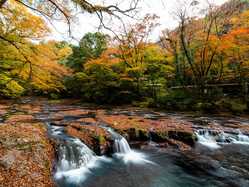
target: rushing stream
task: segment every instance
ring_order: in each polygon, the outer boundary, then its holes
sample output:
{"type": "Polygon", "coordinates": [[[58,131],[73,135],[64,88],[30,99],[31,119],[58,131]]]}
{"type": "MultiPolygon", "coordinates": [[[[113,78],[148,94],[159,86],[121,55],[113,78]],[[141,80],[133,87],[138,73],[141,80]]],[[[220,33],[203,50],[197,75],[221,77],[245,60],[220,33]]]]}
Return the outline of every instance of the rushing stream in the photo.
{"type": "Polygon", "coordinates": [[[96,156],[94,152],[78,139],[73,137],[67,136],[64,132],[64,128],[62,127],[55,126],[48,124],[49,134],[56,141],[57,147],[57,159],[55,175],[55,180],[59,186],[69,186],[78,184],[83,181],[85,176],[90,173],[90,168],[97,167],[97,163],[101,160],[104,161],[104,159],[96,156]]]}
{"type": "Polygon", "coordinates": [[[90,178],[103,169],[103,167],[111,167],[113,163],[118,162],[122,162],[126,164],[134,162],[135,164],[150,163],[150,162],[144,159],[144,155],[140,153],[133,151],[130,147],[126,139],[108,127],[107,129],[112,135],[115,141],[114,146],[115,153],[113,159],[108,158],[104,157],[99,157],[95,155],[93,151],[77,138],[70,137],[65,134],[62,127],[55,126],[48,124],[49,133],[51,137],[55,139],[57,144],[58,149],[57,152],[58,156],[56,166],[55,176],[55,180],[58,186],[68,187],[85,185],[85,179],[90,178]]]}
{"type": "Polygon", "coordinates": [[[235,134],[226,133],[223,131],[218,131],[206,129],[200,129],[202,130],[197,130],[196,133],[198,140],[199,143],[210,148],[215,148],[213,149],[220,148],[222,144],[245,144],[249,145],[249,137],[243,134],[239,131],[235,134]]]}
{"type": "MultiPolygon", "coordinates": [[[[64,131],[64,127],[52,125],[50,117],[50,113],[55,113],[61,110],[66,110],[66,107],[62,108],[58,108],[50,106],[45,106],[43,112],[36,117],[47,123],[49,136],[56,141],[57,149],[57,156],[55,164],[54,178],[58,187],[186,187],[248,187],[249,185],[249,137],[238,130],[231,131],[223,127],[220,119],[207,118],[221,128],[218,130],[203,127],[199,124],[198,120],[174,114],[155,115],[154,113],[144,112],[130,112],[120,111],[120,114],[135,115],[139,115],[149,119],[156,119],[165,116],[183,120],[194,121],[198,141],[195,147],[190,151],[183,152],[173,149],[158,148],[153,142],[143,146],[139,149],[134,149],[130,147],[127,140],[108,126],[102,126],[111,136],[114,142],[113,146],[114,154],[110,157],[98,157],[90,148],[77,138],[68,136],[64,131]]],[[[63,120],[72,121],[76,119],[71,116],[63,120]]],[[[247,119],[240,122],[243,123],[248,123],[247,119]]]]}
{"type": "Polygon", "coordinates": [[[110,133],[114,142],[113,148],[115,153],[126,154],[130,153],[131,151],[131,149],[126,139],[122,136],[116,132],[111,128],[105,125],[102,125],[101,127],[110,133]]]}

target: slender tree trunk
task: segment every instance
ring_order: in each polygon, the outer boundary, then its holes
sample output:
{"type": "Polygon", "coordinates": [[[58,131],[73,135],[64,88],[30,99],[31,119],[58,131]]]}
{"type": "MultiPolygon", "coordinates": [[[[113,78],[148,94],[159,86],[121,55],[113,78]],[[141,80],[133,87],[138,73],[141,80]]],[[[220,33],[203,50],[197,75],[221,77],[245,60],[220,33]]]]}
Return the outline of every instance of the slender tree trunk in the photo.
{"type": "Polygon", "coordinates": [[[156,84],[153,80],[152,82],[152,86],[153,96],[154,101],[157,101],[157,97],[156,88],[156,84]]]}
{"type": "Polygon", "coordinates": [[[136,78],[136,81],[137,83],[136,87],[137,91],[139,97],[140,95],[140,78],[136,78]]]}

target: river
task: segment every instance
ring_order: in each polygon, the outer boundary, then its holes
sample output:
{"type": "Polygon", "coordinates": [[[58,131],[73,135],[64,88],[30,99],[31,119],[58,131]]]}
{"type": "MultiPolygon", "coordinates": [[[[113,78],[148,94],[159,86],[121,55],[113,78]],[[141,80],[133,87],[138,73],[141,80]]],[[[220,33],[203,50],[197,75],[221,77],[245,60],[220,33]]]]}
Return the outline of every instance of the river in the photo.
{"type": "MultiPolygon", "coordinates": [[[[109,127],[103,127],[105,130],[110,132],[115,142],[115,153],[110,156],[97,156],[90,148],[77,138],[69,136],[64,132],[64,127],[60,127],[51,125],[50,113],[55,113],[67,107],[60,108],[46,105],[43,111],[37,115],[39,119],[44,121],[47,125],[50,138],[56,139],[57,145],[57,158],[54,173],[54,179],[58,187],[160,187],[201,187],[249,187],[249,139],[247,134],[243,134],[237,129],[225,124],[237,123],[247,125],[249,121],[245,118],[234,117],[200,116],[198,117],[181,113],[161,113],[160,116],[175,118],[182,120],[192,121],[195,129],[198,140],[191,150],[186,151],[182,151],[172,148],[163,148],[159,146],[154,142],[148,142],[138,147],[130,147],[126,139],[109,127]],[[211,123],[213,125],[206,125],[211,123]]],[[[154,112],[128,111],[123,109],[115,112],[115,115],[126,113],[130,115],[141,115],[147,118],[157,118],[154,112]]],[[[68,121],[76,119],[74,117],[65,119],[68,121]]],[[[67,108],[73,108],[72,105],[67,108]]]]}

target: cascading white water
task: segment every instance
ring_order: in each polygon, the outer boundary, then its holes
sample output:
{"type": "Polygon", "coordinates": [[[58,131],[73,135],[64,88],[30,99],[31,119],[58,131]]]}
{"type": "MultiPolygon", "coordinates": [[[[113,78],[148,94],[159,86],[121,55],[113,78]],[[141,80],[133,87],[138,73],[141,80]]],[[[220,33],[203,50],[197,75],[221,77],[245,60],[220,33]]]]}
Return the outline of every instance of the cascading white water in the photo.
{"type": "Polygon", "coordinates": [[[95,157],[96,157],[95,153],[86,145],[79,140],[80,139],[70,137],[63,133],[64,128],[62,127],[54,126],[50,126],[51,134],[58,142],[58,164],[57,169],[58,167],[60,171],[66,171],[72,169],[76,169],[86,165],[89,161],[95,157]]]}
{"type": "Polygon", "coordinates": [[[206,130],[198,130],[196,133],[197,139],[198,137],[198,142],[203,145],[210,148],[216,149],[220,147],[217,143],[214,137],[214,135],[213,137],[210,133],[210,131],[206,130]]]}
{"type": "Polygon", "coordinates": [[[248,142],[249,144],[249,137],[245,135],[241,134],[238,135],[238,140],[242,142],[248,142]]]}
{"type": "Polygon", "coordinates": [[[249,144],[249,137],[245,135],[239,131],[237,143],[239,142],[240,143],[245,144],[249,144]]]}
{"type": "Polygon", "coordinates": [[[146,156],[144,154],[134,151],[131,149],[126,139],[122,136],[116,132],[111,128],[110,127],[102,126],[102,127],[110,133],[114,141],[113,149],[114,149],[115,154],[117,157],[122,159],[125,163],[130,162],[141,163],[139,164],[147,163],[155,165],[156,164],[152,162],[146,159],[145,160],[146,156]]]}
{"type": "Polygon", "coordinates": [[[207,129],[203,129],[201,130],[197,130],[196,133],[198,140],[199,143],[210,148],[216,149],[221,147],[222,144],[227,144],[231,143],[238,144],[249,144],[249,138],[248,136],[243,134],[239,131],[238,134],[234,134],[226,133],[222,131],[211,130],[207,129]]]}
{"type": "Polygon", "coordinates": [[[115,152],[117,153],[121,153],[125,154],[126,153],[130,153],[131,151],[131,149],[126,139],[122,136],[116,132],[111,128],[107,127],[102,127],[105,129],[111,134],[114,140],[114,147],[113,147],[115,152]]]}
{"type": "Polygon", "coordinates": [[[80,141],[80,140],[72,138],[74,139],[69,139],[60,144],[58,148],[58,156],[57,171],[64,172],[62,171],[67,171],[71,170],[76,169],[87,166],[87,165],[90,161],[96,157],[93,151],[91,150],[84,144],[80,141]]]}
{"type": "Polygon", "coordinates": [[[131,151],[130,147],[127,141],[124,137],[123,137],[119,139],[115,139],[114,146],[115,152],[120,153],[127,153],[131,152],[131,151]]]}
{"type": "Polygon", "coordinates": [[[91,172],[88,169],[96,166],[96,162],[98,158],[92,150],[86,145],[82,142],[79,139],[67,136],[64,132],[64,127],[52,126],[48,124],[50,134],[56,141],[58,146],[57,151],[57,155],[58,155],[55,175],[55,179],[58,181],[66,179],[69,183],[79,183],[86,178],[86,174],[91,172]]]}

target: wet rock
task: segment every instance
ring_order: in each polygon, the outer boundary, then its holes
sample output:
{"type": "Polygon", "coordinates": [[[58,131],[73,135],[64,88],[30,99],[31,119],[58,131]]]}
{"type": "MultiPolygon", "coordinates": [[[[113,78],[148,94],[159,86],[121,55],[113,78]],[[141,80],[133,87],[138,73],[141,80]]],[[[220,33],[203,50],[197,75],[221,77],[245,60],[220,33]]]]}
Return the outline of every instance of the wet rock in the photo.
{"type": "Polygon", "coordinates": [[[137,132],[136,128],[130,128],[126,130],[125,130],[127,138],[131,141],[135,141],[139,139],[138,130],[137,132]]]}
{"type": "Polygon", "coordinates": [[[185,131],[169,131],[168,134],[169,138],[172,139],[176,140],[181,141],[191,146],[193,146],[197,140],[197,139],[196,135],[191,132],[185,131]]]}
{"type": "Polygon", "coordinates": [[[38,104],[33,103],[31,104],[24,104],[18,105],[18,109],[25,112],[29,114],[35,114],[41,112],[42,110],[41,106],[38,104]]]}
{"type": "Polygon", "coordinates": [[[150,135],[149,131],[145,129],[133,128],[129,128],[124,130],[116,129],[120,134],[121,134],[126,137],[129,141],[146,141],[150,140],[150,135]]]}
{"type": "Polygon", "coordinates": [[[160,143],[166,142],[170,139],[181,141],[186,144],[193,146],[196,140],[196,137],[192,128],[192,123],[175,120],[166,117],[162,119],[158,120],[145,119],[139,116],[135,116],[131,117],[123,115],[106,115],[101,112],[98,112],[97,119],[103,123],[108,125],[124,136],[128,138],[129,141],[146,141],[151,140],[155,142],[160,143]]]}
{"type": "Polygon", "coordinates": [[[150,132],[146,130],[142,129],[139,129],[138,132],[139,140],[143,141],[147,141],[150,140],[150,132]]]}
{"type": "Polygon", "coordinates": [[[7,104],[0,104],[0,118],[1,116],[3,120],[4,116],[8,113],[8,110],[10,106],[7,104]]]}
{"type": "Polygon", "coordinates": [[[73,121],[83,121],[84,118],[95,118],[95,113],[91,111],[83,109],[69,109],[67,110],[59,110],[56,112],[51,112],[50,115],[50,119],[54,121],[72,122],[73,121]]]}
{"type": "Polygon", "coordinates": [[[55,126],[67,126],[69,124],[61,123],[61,121],[53,121],[55,122],[51,122],[50,125],[55,126]]]}
{"type": "Polygon", "coordinates": [[[151,133],[150,131],[151,140],[155,142],[160,143],[165,142],[169,139],[168,134],[167,132],[160,132],[152,131],[151,133]]]}
{"type": "Polygon", "coordinates": [[[208,157],[204,155],[200,155],[195,153],[185,153],[183,154],[182,154],[178,157],[175,158],[175,162],[179,165],[185,169],[190,173],[198,174],[200,175],[204,175],[212,173],[215,173],[221,166],[219,162],[208,157]]]}
{"type": "Polygon", "coordinates": [[[112,146],[113,142],[111,139],[109,134],[103,129],[97,126],[93,126],[77,124],[78,123],[72,123],[65,128],[67,134],[71,136],[79,138],[82,141],[92,149],[98,155],[103,155],[107,154],[108,155],[112,153],[112,146]]]}

